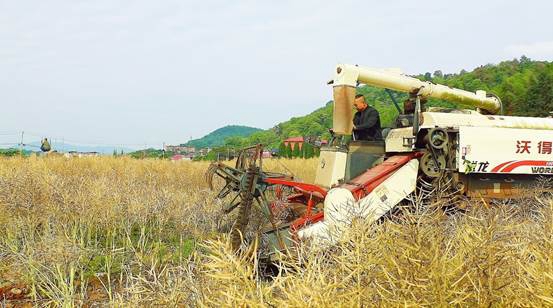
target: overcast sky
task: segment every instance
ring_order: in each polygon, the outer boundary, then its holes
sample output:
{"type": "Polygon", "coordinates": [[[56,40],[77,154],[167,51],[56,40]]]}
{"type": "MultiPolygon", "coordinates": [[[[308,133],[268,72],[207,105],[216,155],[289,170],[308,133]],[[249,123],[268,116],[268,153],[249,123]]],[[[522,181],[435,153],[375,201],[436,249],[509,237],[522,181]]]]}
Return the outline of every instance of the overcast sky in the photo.
{"type": "Polygon", "coordinates": [[[454,72],[525,55],[533,59],[553,60],[553,1],[379,1],[154,1],[138,0],[50,1],[0,0],[0,143],[11,134],[24,130],[33,134],[92,144],[145,144],[178,143],[201,136],[224,125],[237,124],[268,128],[291,117],[308,113],[331,99],[331,89],[325,84],[332,76],[334,66],[341,62],[376,67],[398,67],[407,73],[442,72],[454,72]]]}

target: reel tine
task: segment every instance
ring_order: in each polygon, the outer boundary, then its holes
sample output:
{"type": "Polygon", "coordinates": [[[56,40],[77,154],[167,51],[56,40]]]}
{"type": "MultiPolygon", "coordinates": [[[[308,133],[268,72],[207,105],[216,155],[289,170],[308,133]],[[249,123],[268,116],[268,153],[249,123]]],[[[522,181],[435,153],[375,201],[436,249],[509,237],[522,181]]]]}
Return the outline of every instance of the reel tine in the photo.
{"type": "Polygon", "coordinates": [[[213,186],[213,182],[214,176],[217,172],[217,170],[220,168],[218,163],[211,163],[206,171],[204,176],[205,178],[205,180],[210,190],[214,190],[213,186]]]}
{"type": "Polygon", "coordinates": [[[204,175],[204,179],[210,190],[213,190],[213,180],[214,172],[212,169],[212,164],[210,164],[210,165],[207,169],[204,175]]]}

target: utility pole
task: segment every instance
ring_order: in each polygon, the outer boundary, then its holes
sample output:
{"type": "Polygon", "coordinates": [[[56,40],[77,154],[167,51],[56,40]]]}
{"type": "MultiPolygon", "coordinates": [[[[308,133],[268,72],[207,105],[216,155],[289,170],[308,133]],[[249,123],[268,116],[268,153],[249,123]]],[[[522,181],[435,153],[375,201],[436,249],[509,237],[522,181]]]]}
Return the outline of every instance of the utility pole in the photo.
{"type": "Polygon", "coordinates": [[[21,132],[20,148],[20,155],[22,158],[23,154],[23,145],[24,131],[21,132]]]}

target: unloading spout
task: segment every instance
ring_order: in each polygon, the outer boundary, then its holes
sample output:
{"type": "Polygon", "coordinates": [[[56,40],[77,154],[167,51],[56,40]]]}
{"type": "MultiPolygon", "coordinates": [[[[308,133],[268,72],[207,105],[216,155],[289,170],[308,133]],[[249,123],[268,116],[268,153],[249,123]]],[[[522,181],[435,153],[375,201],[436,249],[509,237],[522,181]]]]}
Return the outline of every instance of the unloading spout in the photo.
{"type": "Polygon", "coordinates": [[[355,98],[355,87],[360,83],[382,88],[408,93],[415,93],[422,97],[430,97],[473,106],[491,114],[497,114],[501,109],[501,101],[496,97],[491,95],[487,95],[485,91],[480,91],[472,92],[454,88],[421,80],[402,74],[398,71],[368,68],[345,64],[340,64],[336,66],[335,76],[333,82],[334,102],[333,127],[334,131],[339,134],[350,134],[352,127],[352,105],[355,98]]]}

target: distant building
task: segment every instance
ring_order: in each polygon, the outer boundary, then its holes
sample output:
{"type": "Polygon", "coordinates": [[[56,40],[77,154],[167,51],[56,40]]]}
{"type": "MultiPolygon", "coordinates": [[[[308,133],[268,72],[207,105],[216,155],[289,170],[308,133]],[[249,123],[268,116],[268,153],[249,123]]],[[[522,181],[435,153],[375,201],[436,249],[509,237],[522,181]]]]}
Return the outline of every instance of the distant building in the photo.
{"type": "Polygon", "coordinates": [[[296,146],[297,145],[301,151],[304,142],[304,138],[302,137],[291,137],[287,139],[286,139],[283,141],[285,146],[290,146],[291,149],[294,150],[296,146]]]}
{"type": "Polygon", "coordinates": [[[204,156],[211,151],[211,148],[202,148],[201,150],[200,148],[196,154],[199,154],[199,156],[204,156]]]}
{"type": "Polygon", "coordinates": [[[315,137],[306,137],[308,138],[300,137],[291,137],[283,141],[285,146],[287,146],[290,144],[291,149],[294,150],[295,146],[299,146],[300,151],[301,150],[304,142],[307,142],[314,145],[315,146],[319,147],[328,144],[328,140],[320,140],[315,137]]]}
{"type": "Polygon", "coordinates": [[[176,154],[171,157],[171,160],[174,161],[186,160],[187,161],[192,160],[194,158],[194,154],[190,154],[192,153],[188,154],[176,154]]]}
{"type": "Polygon", "coordinates": [[[96,152],[83,152],[73,151],[69,151],[69,152],[64,154],[64,156],[69,157],[95,157],[100,156],[100,153],[96,152]]]}
{"type": "Polygon", "coordinates": [[[315,141],[314,145],[318,147],[320,147],[328,144],[328,141],[323,139],[324,140],[321,140],[315,141]]]}
{"type": "Polygon", "coordinates": [[[183,159],[184,155],[180,154],[176,154],[172,156],[171,159],[173,161],[177,161],[183,159]]]}
{"type": "Polygon", "coordinates": [[[186,154],[195,153],[196,151],[197,150],[193,147],[184,146],[178,145],[179,146],[173,145],[166,145],[165,144],[164,149],[166,152],[171,152],[177,154],[186,154]]]}

